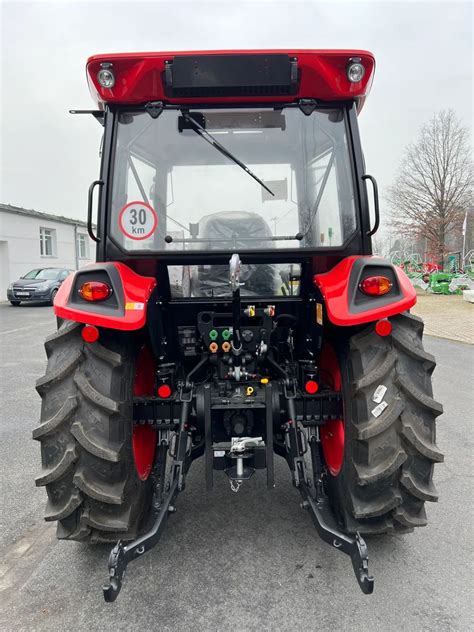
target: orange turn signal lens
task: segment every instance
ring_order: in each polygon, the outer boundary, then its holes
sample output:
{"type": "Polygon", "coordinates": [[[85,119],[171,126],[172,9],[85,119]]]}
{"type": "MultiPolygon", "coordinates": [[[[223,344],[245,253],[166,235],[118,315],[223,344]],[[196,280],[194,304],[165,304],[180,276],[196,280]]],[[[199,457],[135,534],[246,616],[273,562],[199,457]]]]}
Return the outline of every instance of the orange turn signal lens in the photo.
{"type": "Polygon", "coordinates": [[[387,277],[383,276],[371,276],[364,279],[359,285],[360,290],[365,294],[369,296],[381,296],[387,294],[393,288],[393,283],[387,277]]]}
{"type": "Polygon", "coordinates": [[[79,293],[81,297],[85,300],[93,302],[106,300],[112,293],[112,288],[108,284],[104,282],[94,281],[90,281],[82,284],[79,289],[79,293]]]}

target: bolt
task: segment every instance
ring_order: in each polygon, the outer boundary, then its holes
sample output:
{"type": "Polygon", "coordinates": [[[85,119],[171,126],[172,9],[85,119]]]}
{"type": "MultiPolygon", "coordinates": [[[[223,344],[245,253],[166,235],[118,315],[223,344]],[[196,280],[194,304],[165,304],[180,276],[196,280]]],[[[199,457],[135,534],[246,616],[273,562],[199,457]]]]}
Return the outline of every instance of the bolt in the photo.
{"type": "Polygon", "coordinates": [[[175,513],[177,511],[175,507],[172,505],[170,505],[168,509],[169,512],[171,513],[175,513]]]}
{"type": "Polygon", "coordinates": [[[307,509],[309,506],[309,502],[305,500],[300,503],[301,510],[302,509],[307,509]]]}

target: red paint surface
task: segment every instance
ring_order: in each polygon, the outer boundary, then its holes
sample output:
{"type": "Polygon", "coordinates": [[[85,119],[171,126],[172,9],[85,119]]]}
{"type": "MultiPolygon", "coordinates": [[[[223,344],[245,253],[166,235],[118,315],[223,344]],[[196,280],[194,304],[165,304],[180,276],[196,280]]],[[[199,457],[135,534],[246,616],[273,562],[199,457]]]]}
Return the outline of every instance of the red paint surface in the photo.
{"type": "MultiPolygon", "coordinates": [[[[340,473],[343,464],[345,436],[344,421],[341,419],[337,420],[329,420],[321,429],[321,443],[324,457],[328,470],[332,476],[336,476],[340,473]]],[[[325,342],[322,349],[320,361],[320,370],[322,378],[329,383],[329,385],[335,392],[341,392],[342,382],[338,360],[334,349],[330,343],[325,342]]]]}
{"type": "Polygon", "coordinates": [[[156,445],[156,432],[150,425],[138,425],[134,427],[132,437],[132,447],[136,471],[140,480],[144,481],[148,479],[152,469],[156,445]]]}
{"type": "MultiPolygon", "coordinates": [[[[81,310],[75,306],[71,307],[68,303],[76,273],[69,276],[59,288],[54,304],[55,315],[62,318],[93,325],[122,330],[134,330],[142,328],[146,321],[146,304],[156,284],[156,280],[151,277],[140,276],[123,263],[115,262],[113,264],[117,269],[122,283],[124,298],[124,305],[135,303],[143,303],[143,309],[125,309],[123,313],[120,309],[107,315],[81,310]]],[[[98,263],[82,268],[81,273],[90,270],[103,269],[102,265],[98,263]]]]}
{"type": "Polygon", "coordinates": [[[325,301],[328,317],[333,324],[340,326],[349,326],[371,322],[400,313],[412,307],[416,302],[416,292],[408,277],[400,268],[393,266],[403,297],[389,304],[362,312],[356,313],[349,312],[349,279],[353,264],[358,259],[363,258],[369,261],[373,259],[380,260],[376,257],[355,255],[345,258],[335,266],[327,273],[314,275],[314,282],[320,289],[325,301]]]}
{"type": "Polygon", "coordinates": [[[369,51],[353,50],[317,50],[285,49],[279,50],[202,51],[101,54],[89,57],[86,68],[89,85],[92,96],[99,106],[104,103],[139,104],[158,100],[170,103],[238,103],[293,102],[302,98],[313,98],[325,101],[359,98],[359,111],[370,90],[373,79],[375,64],[374,56],[369,51]],[[298,67],[301,77],[298,93],[294,95],[265,97],[260,96],[230,97],[218,97],[170,98],[165,96],[163,75],[166,61],[171,60],[176,56],[239,54],[282,53],[298,59],[298,67]],[[346,68],[351,57],[360,57],[366,71],[362,81],[353,84],[347,79],[346,68]],[[103,62],[112,63],[112,69],[116,79],[115,86],[111,89],[102,88],[98,83],[97,74],[103,62]]]}
{"type": "MultiPolygon", "coordinates": [[[[132,440],[132,448],[136,471],[141,481],[147,480],[152,470],[156,446],[156,432],[151,426],[145,425],[135,425],[133,429],[132,440]]],[[[147,347],[143,347],[140,352],[137,361],[134,385],[134,396],[149,396],[153,395],[154,387],[154,375],[156,366],[153,355],[147,347]]]]}

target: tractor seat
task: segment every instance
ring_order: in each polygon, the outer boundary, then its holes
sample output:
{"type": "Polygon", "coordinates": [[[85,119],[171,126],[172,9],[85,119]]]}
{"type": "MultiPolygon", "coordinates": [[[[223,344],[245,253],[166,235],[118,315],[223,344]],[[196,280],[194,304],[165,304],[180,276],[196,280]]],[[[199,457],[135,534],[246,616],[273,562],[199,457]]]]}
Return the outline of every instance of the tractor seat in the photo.
{"type": "MultiPolygon", "coordinates": [[[[204,216],[199,223],[199,238],[209,238],[209,249],[231,249],[237,251],[241,249],[259,248],[259,242],[252,241],[259,237],[263,238],[272,236],[271,229],[265,220],[257,213],[232,211],[234,212],[220,212],[204,216]]],[[[272,242],[262,240],[262,246],[266,248],[272,247],[272,242]]]]}
{"type": "MultiPolygon", "coordinates": [[[[199,223],[199,238],[209,238],[209,242],[205,247],[209,250],[219,250],[224,249],[236,252],[247,249],[273,248],[273,242],[264,240],[257,241],[259,237],[264,238],[273,236],[270,228],[266,221],[255,212],[220,212],[204,216],[199,223]]],[[[228,296],[230,292],[229,279],[229,270],[227,265],[211,265],[198,265],[197,274],[193,280],[193,295],[198,296],[228,296]]],[[[276,280],[274,266],[269,264],[243,264],[241,270],[242,296],[265,296],[272,295],[275,290],[276,280]]]]}

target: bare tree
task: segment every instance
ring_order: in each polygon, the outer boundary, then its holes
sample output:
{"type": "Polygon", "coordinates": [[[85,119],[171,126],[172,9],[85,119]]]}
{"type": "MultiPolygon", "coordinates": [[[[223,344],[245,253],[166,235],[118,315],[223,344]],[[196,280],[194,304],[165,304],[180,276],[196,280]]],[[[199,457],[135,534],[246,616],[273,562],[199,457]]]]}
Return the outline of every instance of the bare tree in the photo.
{"type": "Polygon", "coordinates": [[[413,238],[425,241],[428,250],[442,263],[447,250],[448,236],[461,231],[462,224],[466,210],[472,205],[471,198],[473,180],[469,132],[461,123],[452,110],[438,112],[430,122],[422,127],[417,142],[408,146],[395,181],[388,193],[388,201],[392,211],[391,225],[400,234],[410,234],[413,238]]]}

